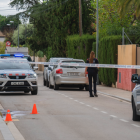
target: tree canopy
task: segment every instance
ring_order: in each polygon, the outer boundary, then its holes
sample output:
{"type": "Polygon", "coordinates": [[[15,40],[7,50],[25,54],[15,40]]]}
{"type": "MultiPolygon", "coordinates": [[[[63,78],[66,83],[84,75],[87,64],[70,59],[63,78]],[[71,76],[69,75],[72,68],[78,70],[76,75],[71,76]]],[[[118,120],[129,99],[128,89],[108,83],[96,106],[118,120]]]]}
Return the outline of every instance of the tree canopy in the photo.
{"type": "MultiPolygon", "coordinates": [[[[33,0],[33,4],[31,0],[25,0],[24,4],[22,0],[14,0],[9,4],[13,7],[15,7],[18,9],[25,9],[25,11],[19,14],[24,18],[30,18],[30,22],[35,25],[34,26],[34,32],[32,36],[27,39],[27,41],[30,45],[31,49],[36,51],[41,50],[44,52],[50,52],[51,50],[50,56],[66,56],[66,40],[65,40],[68,35],[79,34],[79,8],[78,1],[74,0],[60,0],[56,1],[52,0],[41,2],[37,0],[33,0]]],[[[91,23],[95,21],[94,20],[90,14],[94,12],[92,7],[91,6],[90,0],[82,0],[82,12],[83,20],[82,18],[83,28],[83,33],[87,33],[92,34],[92,30],[91,23]]]]}
{"type": "Polygon", "coordinates": [[[140,16],[140,0],[117,0],[117,2],[119,10],[121,17],[124,17],[126,14],[127,13],[132,9],[134,9],[134,13],[133,14],[138,17],[140,16]]]}
{"type": "Polygon", "coordinates": [[[9,32],[9,28],[12,30],[17,28],[18,24],[19,23],[20,23],[22,22],[18,19],[20,18],[14,17],[8,16],[8,17],[0,15],[0,31],[4,32],[6,32],[4,33],[9,32]],[[8,28],[7,24],[11,24],[10,28],[9,26],[8,28]],[[14,23],[10,23],[10,21],[14,21],[14,23]]]}

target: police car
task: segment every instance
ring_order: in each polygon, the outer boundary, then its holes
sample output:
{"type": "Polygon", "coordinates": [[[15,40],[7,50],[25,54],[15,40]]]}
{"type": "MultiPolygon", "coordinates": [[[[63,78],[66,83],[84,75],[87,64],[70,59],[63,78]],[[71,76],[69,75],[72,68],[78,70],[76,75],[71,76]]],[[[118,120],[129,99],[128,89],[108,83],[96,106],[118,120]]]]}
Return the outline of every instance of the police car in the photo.
{"type": "Polygon", "coordinates": [[[33,95],[37,95],[38,92],[37,77],[36,73],[33,70],[27,60],[28,59],[20,58],[7,58],[5,59],[0,59],[0,91],[25,91],[23,92],[27,93],[31,91],[32,96],[33,95]]]}

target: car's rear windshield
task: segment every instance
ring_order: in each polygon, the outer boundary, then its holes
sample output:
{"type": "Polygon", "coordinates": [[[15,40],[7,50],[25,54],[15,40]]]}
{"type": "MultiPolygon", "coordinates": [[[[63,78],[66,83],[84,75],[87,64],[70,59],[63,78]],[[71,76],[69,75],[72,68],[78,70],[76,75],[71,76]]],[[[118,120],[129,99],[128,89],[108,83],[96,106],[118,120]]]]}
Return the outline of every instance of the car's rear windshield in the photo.
{"type": "Polygon", "coordinates": [[[50,62],[57,62],[59,60],[57,59],[50,59],[50,62]]]}
{"type": "MultiPolygon", "coordinates": [[[[63,61],[60,63],[69,63],[73,64],[80,63],[85,63],[82,61],[75,61],[71,60],[73,61],[63,61]]],[[[66,68],[85,68],[81,66],[75,66],[77,65],[73,66],[62,66],[61,64],[61,67],[66,68]]]]}
{"type": "Polygon", "coordinates": [[[28,61],[19,61],[13,60],[15,61],[11,60],[13,61],[7,60],[3,61],[0,61],[0,70],[9,69],[31,69],[30,65],[26,62],[28,61]]]}

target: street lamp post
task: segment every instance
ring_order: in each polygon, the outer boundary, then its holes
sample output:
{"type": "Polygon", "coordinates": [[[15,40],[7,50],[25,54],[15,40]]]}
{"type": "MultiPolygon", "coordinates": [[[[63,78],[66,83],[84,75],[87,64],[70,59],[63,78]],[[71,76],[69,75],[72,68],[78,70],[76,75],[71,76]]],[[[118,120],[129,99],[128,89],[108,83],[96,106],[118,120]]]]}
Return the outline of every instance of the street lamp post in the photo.
{"type": "Polygon", "coordinates": [[[13,24],[13,33],[14,31],[14,21],[11,21],[9,22],[13,24]]]}
{"type": "Polygon", "coordinates": [[[10,24],[7,24],[8,27],[9,25],[9,34],[10,32],[10,24]]]}

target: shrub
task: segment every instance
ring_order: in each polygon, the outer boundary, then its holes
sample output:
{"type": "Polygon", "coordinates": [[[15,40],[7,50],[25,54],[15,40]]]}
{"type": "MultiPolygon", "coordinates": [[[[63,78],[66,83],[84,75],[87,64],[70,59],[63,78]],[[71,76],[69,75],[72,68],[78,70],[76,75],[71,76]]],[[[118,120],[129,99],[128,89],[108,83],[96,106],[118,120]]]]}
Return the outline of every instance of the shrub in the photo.
{"type": "MultiPolygon", "coordinates": [[[[120,46],[122,39],[122,37],[120,36],[109,36],[102,38],[99,42],[98,55],[99,63],[102,64],[117,64],[118,47],[119,44],[120,46]]],[[[109,86],[113,83],[115,84],[117,80],[117,69],[109,68],[100,68],[99,73],[99,79],[101,83],[102,81],[105,85],[109,86]]],[[[96,52],[96,44],[95,41],[92,45],[92,50],[96,52]]]]}
{"type": "Polygon", "coordinates": [[[78,35],[76,35],[68,36],[66,40],[67,48],[67,54],[66,52],[67,57],[69,57],[77,59],[82,59],[86,61],[87,58],[89,58],[89,55],[92,49],[92,43],[95,42],[95,37],[91,35],[85,34],[86,35],[82,35],[81,37],[78,35]]]}
{"type": "Polygon", "coordinates": [[[0,54],[4,54],[5,52],[5,43],[4,42],[0,42],[0,54]]]}

